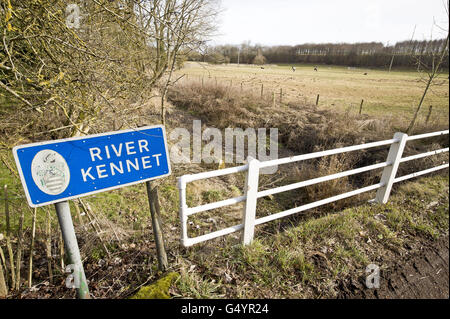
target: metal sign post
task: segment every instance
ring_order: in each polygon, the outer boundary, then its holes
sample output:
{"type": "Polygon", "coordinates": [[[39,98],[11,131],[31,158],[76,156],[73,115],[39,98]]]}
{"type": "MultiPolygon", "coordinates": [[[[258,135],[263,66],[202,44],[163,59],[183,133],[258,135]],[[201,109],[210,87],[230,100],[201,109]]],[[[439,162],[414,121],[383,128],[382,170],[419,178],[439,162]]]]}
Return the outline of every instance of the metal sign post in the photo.
{"type": "Polygon", "coordinates": [[[160,220],[160,209],[158,199],[158,192],[156,187],[152,187],[151,182],[146,182],[146,186],[148,199],[150,210],[155,243],[157,251],[158,259],[159,270],[164,271],[168,269],[168,263],[166,251],[162,229],[162,224],[160,220]]]}
{"type": "MultiPolygon", "coordinates": [[[[71,264],[67,266],[72,272],[65,283],[70,287],[78,289],[78,297],[82,299],[89,299],[89,292],[69,207],[68,200],[144,182],[170,175],[171,171],[164,126],[159,125],[127,130],[24,145],[14,147],[13,152],[28,203],[32,207],[38,207],[51,204],[55,205],[67,253],[71,264]]],[[[159,244],[159,248],[163,247],[162,236],[158,222],[154,222],[156,240],[159,244]]],[[[158,256],[165,256],[164,249],[158,249],[158,256]]],[[[167,261],[161,264],[167,268],[167,261]]],[[[157,217],[155,212],[151,218],[157,217]]]]}
{"type": "Polygon", "coordinates": [[[69,203],[65,200],[64,202],[56,203],[55,207],[57,215],[65,245],[66,252],[68,256],[70,264],[69,269],[73,271],[72,275],[68,279],[73,282],[73,287],[78,289],[78,298],[83,299],[90,299],[87,281],[86,278],[76,237],[70,211],[69,203]]]}

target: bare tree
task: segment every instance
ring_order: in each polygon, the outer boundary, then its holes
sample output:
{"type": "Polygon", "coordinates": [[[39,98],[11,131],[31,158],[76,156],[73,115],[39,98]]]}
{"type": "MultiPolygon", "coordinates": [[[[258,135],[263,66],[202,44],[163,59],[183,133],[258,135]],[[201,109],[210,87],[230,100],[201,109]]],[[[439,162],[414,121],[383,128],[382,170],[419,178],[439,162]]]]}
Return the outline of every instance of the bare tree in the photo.
{"type": "MultiPolygon", "coordinates": [[[[437,78],[441,73],[442,69],[442,65],[447,58],[448,61],[449,51],[449,30],[441,27],[435,24],[439,29],[447,34],[445,40],[441,46],[436,49],[432,47],[425,53],[430,57],[427,59],[423,59],[420,53],[417,57],[413,52],[413,56],[416,61],[418,70],[423,70],[426,75],[422,80],[425,84],[425,88],[421,98],[415,112],[413,117],[407,129],[406,134],[412,134],[419,113],[421,109],[428,92],[434,83],[437,78]]],[[[445,8],[447,19],[449,16],[449,1],[447,1],[445,8]]]]}
{"type": "Polygon", "coordinates": [[[41,0],[31,3],[19,0],[9,0],[5,4],[2,0],[2,12],[6,16],[0,20],[0,94],[14,105],[8,114],[12,117],[11,133],[26,137],[32,135],[32,131],[51,131],[54,138],[79,135],[88,133],[93,122],[98,121],[105,107],[113,108],[117,100],[135,100],[143,95],[157,80],[152,74],[144,72],[142,65],[151,63],[152,58],[144,39],[143,30],[133,22],[133,13],[118,7],[116,2],[104,1],[74,1],[70,4],[66,1],[41,0]]]}
{"type": "Polygon", "coordinates": [[[153,35],[149,42],[151,47],[153,61],[152,70],[155,78],[159,79],[166,75],[161,90],[161,122],[165,125],[165,98],[169,86],[173,83],[172,79],[175,68],[179,65],[179,61],[192,50],[199,49],[205,42],[216,30],[216,26],[215,19],[219,11],[219,1],[215,0],[142,0],[137,3],[138,20],[145,33],[153,35]]]}
{"type": "MultiPolygon", "coordinates": [[[[101,121],[102,113],[105,108],[114,109],[123,101],[138,103],[146,101],[152,89],[163,83],[162,97],[164,98],[174,70],[183,53],[199,45],[214,29],[214,17],[217,12],[217,0],[136,0],[120,1],[98,0],[86,1],[76,0],[68,2],[63,0],[43,0],[30,3],[19,0],[1,1],[0,38],[0,97],[12,102],[13,109],[9,110],[10,135],[32,136],[35,131],[50,132],[53,138],[81,135],[89,132],[93,124],[101,121]]],[[[162,106],[162,119],[165,123],[165,110],[162,106]]]]}

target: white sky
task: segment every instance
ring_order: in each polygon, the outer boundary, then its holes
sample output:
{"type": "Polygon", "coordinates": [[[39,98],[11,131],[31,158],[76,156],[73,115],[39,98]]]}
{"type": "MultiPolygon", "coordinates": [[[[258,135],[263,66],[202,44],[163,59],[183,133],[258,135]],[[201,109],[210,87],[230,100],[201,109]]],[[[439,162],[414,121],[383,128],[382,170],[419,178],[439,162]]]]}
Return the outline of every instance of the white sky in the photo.
{"type": "Polygon", "coordinates": [[[433,18],[440,25],[446,28],[448,23],[444,8],[447,0],[222,0],[223,13],[220,15],[218,36],[213,38],[212,44],[239,44],[250,39],[252,44],[271,45],[292,45],[306,43],[370,42],[374,41],[393,44],[398,41],[410,39],[416,25],[415,38],[419,40],[430,39],[432,33],[434,38],[441,38],[445,36],[442,31],[433,26],[433,18]]]}

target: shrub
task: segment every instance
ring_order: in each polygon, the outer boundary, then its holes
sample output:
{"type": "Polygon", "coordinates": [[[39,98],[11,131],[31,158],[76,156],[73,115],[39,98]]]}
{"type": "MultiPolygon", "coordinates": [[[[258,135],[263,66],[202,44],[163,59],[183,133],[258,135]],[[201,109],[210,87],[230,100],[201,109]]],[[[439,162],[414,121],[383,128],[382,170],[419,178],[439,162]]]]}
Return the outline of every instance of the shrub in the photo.
{"type": "Polygon", "coordinates": [[[266,58],[262,55],[260,54],[256,56],[253,61],[253,64],[258,65],[264,65],[266,62],[266,58]]]}

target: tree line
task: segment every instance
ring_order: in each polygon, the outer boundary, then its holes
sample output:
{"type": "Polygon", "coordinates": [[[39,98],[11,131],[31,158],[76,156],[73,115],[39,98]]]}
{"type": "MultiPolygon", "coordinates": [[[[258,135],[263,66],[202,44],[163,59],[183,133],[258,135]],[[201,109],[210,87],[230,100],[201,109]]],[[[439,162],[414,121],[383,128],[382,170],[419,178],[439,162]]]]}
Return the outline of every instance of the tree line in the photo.
{"type": "MultiPolygon", "coordinates": [[[[342,65],[356,67],[395,67],[408,68],[417,67],[417,58],[421,59],[423,63],[428,64],[432,63],[432,57],[441,51],[445,45],[445,39],[414,41],[410,40],[399,42],[393,45],[385,45],[380,42],[352,43],[335,43],[313,44],[309,43],[292,46],[268,46],[252,45],[248,42],[238,45],[223,45],[211,47],[202,52],[196,52],[190,55],[190,59],[194,61],[201,61],[213,63],[227,63],[262,64],[258,62],[294,64],[298,63],[342,65]]],[[[446,48],[447,56],[441,67],[448,70],[448,48],[446,48]]]]}

